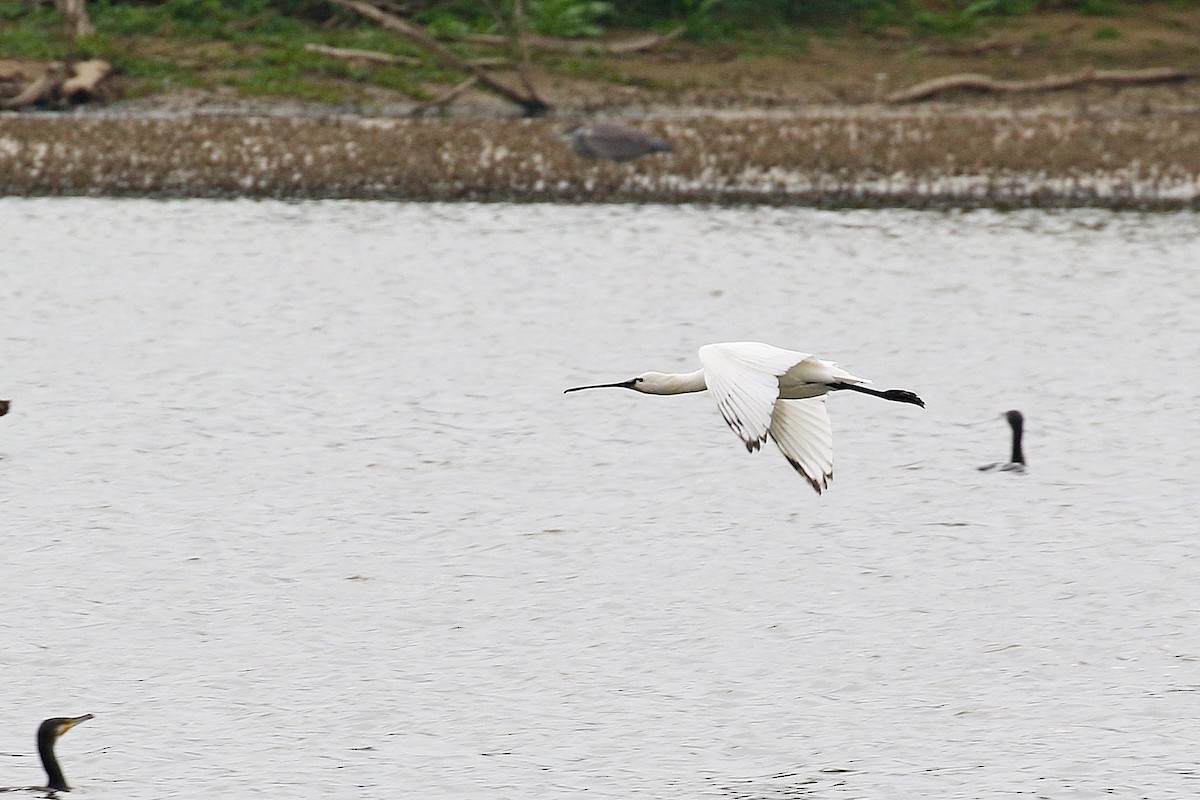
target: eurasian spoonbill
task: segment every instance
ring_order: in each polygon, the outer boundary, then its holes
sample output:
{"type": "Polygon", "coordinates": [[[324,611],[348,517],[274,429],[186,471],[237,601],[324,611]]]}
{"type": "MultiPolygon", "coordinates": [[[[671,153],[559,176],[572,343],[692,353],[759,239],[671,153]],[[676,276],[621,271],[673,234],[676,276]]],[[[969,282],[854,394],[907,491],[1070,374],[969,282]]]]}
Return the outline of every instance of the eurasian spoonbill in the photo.
{"type": "Polygon", "coordinates": [[[791,465],[809,482],[819,495],[833,478],[832,434],[824,395],[831,391],[848,390],[924,407],[924,402],[913,392],[896,389],[881,391],[865,386],[869,381],[852,375],[835,364],[803,353],[756,342],[706,344],[698,350],[702,368],[682,375],[647,372],[626,381],[569,388],[566,392],[595,388],[625,388],[647,394],[670,395],[712,390],[723,418],[752,453],[770,436],[791,465]]]}
{"type": "Polygon", "coordinates": [[[1022,446],[1023,430],[1023,416],[1021,412],[1016,410],[1010,410],[1001,415],[1007,420],[1012,429],[1011,455],[1008,463],[998,462],[979,467],[979,471],[1000,471],[1025,472],[1026,464],[1022,446]]]}

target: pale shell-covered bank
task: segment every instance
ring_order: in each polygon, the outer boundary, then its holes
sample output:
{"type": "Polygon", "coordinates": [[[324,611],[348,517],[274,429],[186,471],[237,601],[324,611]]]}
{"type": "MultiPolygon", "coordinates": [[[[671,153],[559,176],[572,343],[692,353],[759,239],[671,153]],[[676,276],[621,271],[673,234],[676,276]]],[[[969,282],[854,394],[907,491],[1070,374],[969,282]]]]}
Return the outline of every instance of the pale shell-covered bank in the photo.
{"type": "Polygon", "coordinates": [[[834,207],[1045,207],[1092,206],[1122,209],[1180,209],[1200,207],[1200,117],[1194,114],[1071,114],[1047,111],[816,111],[806,114],[672,115],[625,121],[671,140],[676,150],[622,165],[576,157],[559,138],[566,120],[447,119],[335,116],[162,115],[158,116],[0,116],[0,192],[10,195],[402,199],[431,200],[756,203],[834,207]]]}

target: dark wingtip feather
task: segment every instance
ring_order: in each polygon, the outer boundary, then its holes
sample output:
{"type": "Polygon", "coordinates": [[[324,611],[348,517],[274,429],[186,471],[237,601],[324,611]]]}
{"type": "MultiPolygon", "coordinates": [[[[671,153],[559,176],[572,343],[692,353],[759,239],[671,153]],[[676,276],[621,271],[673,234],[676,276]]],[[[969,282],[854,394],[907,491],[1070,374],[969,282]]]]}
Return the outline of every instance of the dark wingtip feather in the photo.
{"type": "Polygon", "coordinates": [[[833,477],[832,471],[824,475],[820,481],[809,475],[803,468],[799,462],[789,457],[785,456],[786,459],[791,465],[810,485],[819,495],[828,489],[828,483],[833,477]]]}

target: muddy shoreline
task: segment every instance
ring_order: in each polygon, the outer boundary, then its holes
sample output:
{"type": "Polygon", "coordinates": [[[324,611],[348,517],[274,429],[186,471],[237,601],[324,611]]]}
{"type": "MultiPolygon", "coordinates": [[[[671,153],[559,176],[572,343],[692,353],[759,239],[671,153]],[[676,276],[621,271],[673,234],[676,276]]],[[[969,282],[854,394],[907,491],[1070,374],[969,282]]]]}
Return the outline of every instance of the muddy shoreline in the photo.
{"type": "Polygon", "coordinates": [[[1156,210],[1200,209],[1200,116],[1191,110],[1139,114],[1121,110],[1077,113],[1056,109],[925,107],[898,110],[876,107],[821,108],[801,111],[667,112],[628,119],[673,141],[677,152],[620,165],[581,160],[557,138],[565,120],[482,117],[419,119],[306,112],[263,115],[260,110],[146,114],[0,115],[0,190],[4,195],[325,199],[330,198],[442,201],[715,203],[850,207],[966,208],[1069,207],[1156,210]]]}

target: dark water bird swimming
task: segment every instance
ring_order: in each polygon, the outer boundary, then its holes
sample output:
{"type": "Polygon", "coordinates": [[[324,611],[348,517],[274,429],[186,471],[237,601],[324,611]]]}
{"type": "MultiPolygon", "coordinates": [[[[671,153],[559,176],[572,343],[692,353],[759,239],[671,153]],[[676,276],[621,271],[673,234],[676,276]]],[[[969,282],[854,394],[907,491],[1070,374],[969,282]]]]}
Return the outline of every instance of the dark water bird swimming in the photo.
{"type": "Polygon", "coordinates": [[[562,138],[568,142],[574,152],[584,158],[611,160],[617,162],[632,161],[645,155],[657,152],[673,152],[674,148],[667,140],[619,124],[608,122],[595,122],[588,124],[573,125],[562,132],[562,138]]]}
{"type": "Polygon", "coordinates": [[[0,792],[29,791],[70,791],[70,787],[67,783],[54,751],[57,739],[77,724],[92,719],[92,713],[78,717],[68,718],[51,718],[42,722],[38,730],[37,739],[38,752],[47,775],[48,782],[46,786],[3,788],[0,792]]]}
{"type": "Polygon", "coordinates": [[[1021,412],[1016,410],[1008,410],[1003,416],[1011,426],[1012,432],[1011,454],[1009,462],[997,462],[979,467],[979,471],[1025,472],[1026,464],[1022,446],[1024,417],[1021,412]]]}

